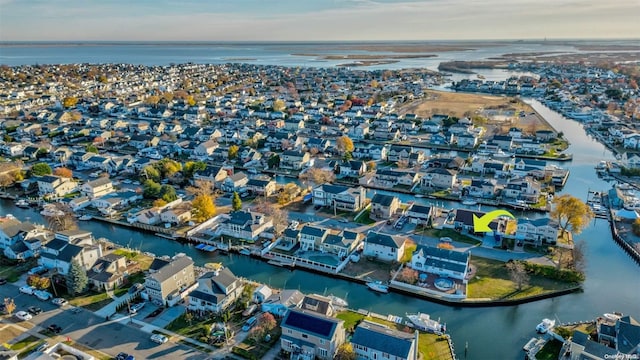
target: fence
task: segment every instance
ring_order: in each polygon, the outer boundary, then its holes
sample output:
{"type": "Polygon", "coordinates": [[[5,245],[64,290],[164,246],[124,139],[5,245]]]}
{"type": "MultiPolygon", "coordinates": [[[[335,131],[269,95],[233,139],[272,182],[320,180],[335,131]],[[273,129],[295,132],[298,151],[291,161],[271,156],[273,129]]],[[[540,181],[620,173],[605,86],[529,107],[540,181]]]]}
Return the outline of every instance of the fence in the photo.
{"type": "Polygon", "coordinates": [[[390,280],[390,284],[396,287],[407,291],[411,291],[417,293],[422,293],[429,296],[436,296],[442,298],[454,300],[462,300],[466,298],[466,294],[448,294],[441,292],[429,289],[408,284],[394,280],[390,280]]]}

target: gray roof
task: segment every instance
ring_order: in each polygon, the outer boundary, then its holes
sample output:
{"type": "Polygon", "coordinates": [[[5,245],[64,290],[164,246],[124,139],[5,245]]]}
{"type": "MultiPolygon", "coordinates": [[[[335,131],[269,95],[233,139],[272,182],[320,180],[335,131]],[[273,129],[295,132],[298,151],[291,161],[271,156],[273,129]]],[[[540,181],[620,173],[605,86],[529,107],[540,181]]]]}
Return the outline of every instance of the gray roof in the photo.
{"type": "Polygon", "coordinates": [[[201,279],[210,279],[212,283],[215,283],[224,286],[225,288],[228,287],[236,281],[237,277],[227,268],[223,268],[217,272],[208,272],[202,275],[201,279]]]}
{"type": "Polygon", "coordinates": [[[310,235],[316,237],[323,237],[327,230],[323,228],[314,227],[312,226],[306,225],[301,229],[300,233],[306,235],[310,235]]]}
{"type": "Polygon", "coordinates": [[[326,339],[331,339],[338,327],[344,321],[303,310],[291,309],[282,321],[281,326],[283,328],[288,328],[296,330],[302,333],[326,339]]]}
{"type": "Polygon", "coordinates": [[[152,278],[161,283],[170,278],[174,275],[180,272],[187,267],[194,264],[191,258],[186,256],[182,256],[177,258],[161,268],[156,272],[149,275],[152,278]]]}
{"type": "Polygon", "coordinates": [[[83,248],[80,246],[75,245],[71,244],[69,244],[60,251],[57,258],[62,261],[69,262],[70,262],[78,255],[82,252],[83,248]]]}
{"type": "Polygon", "coordinates": [[[223,299],[227,296],[223,293],[212,294],[197,290],[196,290],[189,293],[189,296],[195,298],[203,300],[212,303],[217,304],[223,300],[223,299]]]}
{"type": "Polygon", "coordinates": [[[406,333],[390,329],[384,326],[365,321],[357,326],[351,340],[352,343],[372,349],[379,350],[391,355],[401,358],[408,358],[414,340],[414,334],[410,333],[406,333]]]}
{"type": "Polygon", "coordinates": [[[406,239],[398,236],[393,236],[372,231],[370,231],[367,235],[365,242],[375,244],[392,248],[400,248],[406,239]]]}
{"type": "Polygon", "coordinates": [[[386,207],[391,205],[393,201],[397,197],[389,195],[379,194],[376,193],[373,197],[371,201],[372,203],[376,203],[386,207]]]}
{"type": "Polygon", "coordinates": [[[446,249],[436,248],[438,247],[424,246],[420,245],[416,250],[415,253],[422,252],[423,257],[427,257],[441,259],[445,259],[458,262],[465,263],[469,260],[469,253],[465,253],[463,252],[446,249]]]}

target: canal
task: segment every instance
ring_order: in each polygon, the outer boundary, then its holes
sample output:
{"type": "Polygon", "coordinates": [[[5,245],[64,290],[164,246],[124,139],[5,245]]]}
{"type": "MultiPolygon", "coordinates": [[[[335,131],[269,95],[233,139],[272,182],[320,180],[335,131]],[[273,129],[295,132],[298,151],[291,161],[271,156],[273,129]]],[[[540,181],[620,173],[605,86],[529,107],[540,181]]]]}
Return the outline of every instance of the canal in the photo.
{"type": "MultiPolygon", "coordinates": [[[[437,304],[393,293],[383,295],[371,292],[364,286],[299,270],[292,271],[268,265],[260,261],[238,255],[207,254],[194,249],[193,246],[107,224],[94,222],[80,222],[80,228],[94,232],[94,237],[104,237],[116,243],[160,255],[173,255],[186,252],[199,265],[213,261],[221,261],[236,274],[277,287],[287,287],[309,293],[332,294],[346,298],[352,308],[360,308],[384,314],[389,313],[402,316],[409,312],[425,312],[445,322],[454,342],[458,358],[465,359],[464,348],[468,342],[467,359],[523,359],[521,348],[531,336],[535,335],[534,327],[544,318],[555,318],[562,322],[570,322],[591,319],[606,312],[620,311],[638,318],[640,314],[639,296],[640,292],[639,268],[613,241],[606,220],[596,219],[575,240],[587,242],[587,277],[583,292],[517,306],[486,308],[464,308],[437,304]]],[[[599,179],[595,174],[594,167],[600,160],[612,160],[613,156],[605,147],[587,135],[579,123],[566,119],[535,101],[530,101],[534,108],[571,142],[569,150],[574,156],[573,161],[561,164],[572,172],[563,191],[585,199],[589,190],[608,190],[612,185],[599,179]]],[[[1,200],[0,205],[0,215],[12,214],[20,219],[42,223],[42,217],[34,210],[16,208],[11,201],[1,200]]]]}

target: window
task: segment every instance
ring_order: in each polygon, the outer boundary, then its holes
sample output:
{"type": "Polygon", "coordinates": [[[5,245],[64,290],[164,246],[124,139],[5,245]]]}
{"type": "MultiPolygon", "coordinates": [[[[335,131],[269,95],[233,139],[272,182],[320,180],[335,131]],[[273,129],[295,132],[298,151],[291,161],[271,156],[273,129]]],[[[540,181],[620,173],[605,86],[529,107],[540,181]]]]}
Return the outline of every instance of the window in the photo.
{"type": "Polygon", "coordinates": [[[309,335],[305,334],[300,335],[303,337],[301,338],[308,338],[308,336],[309,335]]]}
{"type": "Polygon", "coordinates": [[[319,342],[321,345],[324,345],[325,341],[322,339],[320,339],[319,342]]]}
{"type": "Polygon", "coordinates": [[[327,350],[322,348],[318,348],[318,355],[321,357],[326,357],[327,355],[327,350]]]}
{"type": "Polygon", "coordinates": [[[292,334],[292,330],[291,329],[287,329],[287,334],[292,334]]]}

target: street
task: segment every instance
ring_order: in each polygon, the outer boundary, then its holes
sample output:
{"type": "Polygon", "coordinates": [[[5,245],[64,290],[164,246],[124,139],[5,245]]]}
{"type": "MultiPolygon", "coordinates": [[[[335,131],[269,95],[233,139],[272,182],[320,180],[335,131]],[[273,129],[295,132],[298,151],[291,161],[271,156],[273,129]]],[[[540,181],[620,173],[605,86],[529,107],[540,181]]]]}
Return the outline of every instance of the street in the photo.
{"type": "MultiPolygon", "coordinates": [[[[27,322],[38,326],[30,331],[38,332],[53,324],[60,326],[62,330],[59,335],[63,337],[69,337],[75,341],[86,346],[113,356],[120,352],[125,352],[141,359],[157,359],[161,358],[184,359],[208,359],[207,355],[189,347],[169,342],[162,344],[156,344],[150,340],[150,334],[143,331],[133,325],[128,325],[128,317],[108,322],[89,311],[82,309],[79,313],[73,314],[71,310],[75,307],[67,306],[61,308],[46,301],[40,301],[36,297],[20,293],[15,285],[9,284],[0,286],[0,298],[13,298],[16,305],[14,313],[22,310],[26,311],[29,306],[38,306],[44,311],[27,322]]],[[[15,317],[7,318],[5,322],[18,322],[15,317]]]]}

